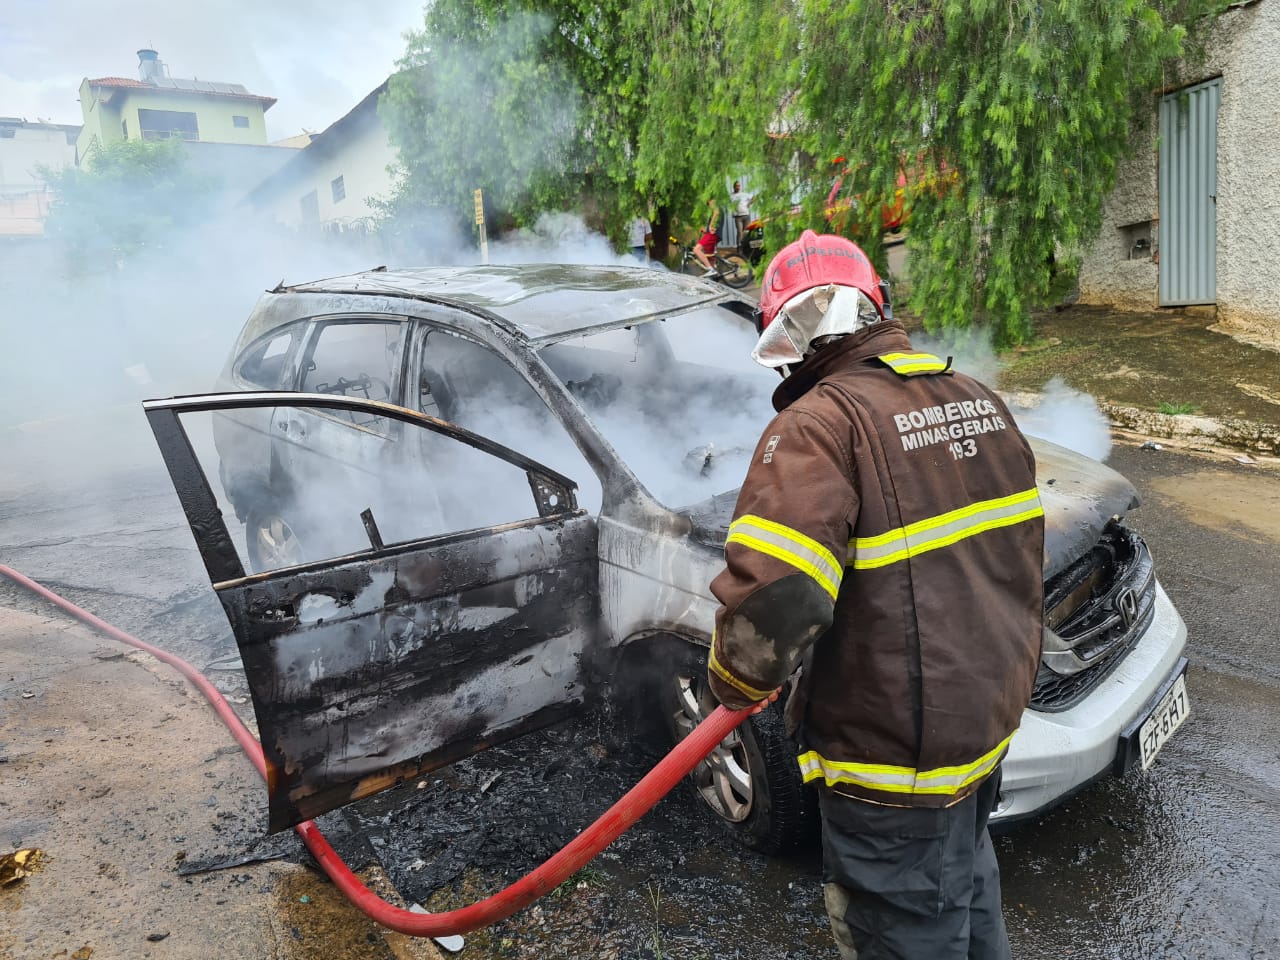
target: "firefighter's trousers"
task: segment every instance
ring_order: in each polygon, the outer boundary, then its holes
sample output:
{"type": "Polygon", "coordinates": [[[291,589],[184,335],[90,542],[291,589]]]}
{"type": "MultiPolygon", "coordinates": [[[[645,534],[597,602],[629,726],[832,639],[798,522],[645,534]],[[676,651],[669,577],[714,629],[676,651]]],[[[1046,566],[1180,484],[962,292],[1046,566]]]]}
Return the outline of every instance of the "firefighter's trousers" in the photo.
{"type": "Polygon", "coordinates": [[[825,902],[842,960],[1009,960],[1010,949],[1002,914],[998,867],[987,829],[988,817],[999,792],[1000,775],[998,770],[971,796],[949,808],[907,809],[862,802],[820,788],[823,835],[825,902]]]}

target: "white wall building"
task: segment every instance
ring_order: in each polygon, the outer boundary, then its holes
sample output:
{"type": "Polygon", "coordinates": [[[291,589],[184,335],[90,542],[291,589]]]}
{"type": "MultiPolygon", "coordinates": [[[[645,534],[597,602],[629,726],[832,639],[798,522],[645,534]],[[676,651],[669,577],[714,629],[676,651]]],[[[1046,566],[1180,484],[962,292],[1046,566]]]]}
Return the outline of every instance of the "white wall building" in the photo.
{"type": "Polygon", "coordinates": [[[1081,302],[1113,305],[1120,308],[1195,307],[1214,311],[1223,329],[1280,343],[1280,56],[1280,3],[1251,0],[1234,5],[1201,36],[1209,53],[1203,63],[1183,64],[1177,77],[1154,100],[1150,128],[1141,134],[1133,156],[1119,167],[1116,187],[1105,203],[1102,232],[1087,253],[1080,276],[1081,302]]]}
{"type": "Polygon", "coordinates": [[[347,114],[311,139],[310,143],[247,195],[246,202],[281,224],[289,227],[365,231],[371,226],[371,199],[388,196],[394,184],[388,168],[397,155],[377,112],[377,100],[387,87],[386,81],[371,92],[347,114]]]}
{"type": "Polygon", "coordinates": [[[19,118],[0,117],[0,237],[40,237],[43,233],[43,225],[52,199],[39,172],[41,166],[55,169],[75,166],[75,142],[80,129],[78,125],[32,122],[19,118]]]}

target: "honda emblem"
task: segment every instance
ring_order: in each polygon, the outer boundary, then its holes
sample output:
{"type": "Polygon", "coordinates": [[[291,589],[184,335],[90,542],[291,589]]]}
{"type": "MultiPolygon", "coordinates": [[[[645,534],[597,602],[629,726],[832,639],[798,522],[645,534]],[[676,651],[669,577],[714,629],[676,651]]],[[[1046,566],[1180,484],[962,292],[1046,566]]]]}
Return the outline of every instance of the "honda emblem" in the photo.
{"type": "Polygon", "coordinates": [[[1131,628],[1137,618],[1137,597],[1132,589],[1126,588],[1117,595],[1114,604],[1126,629],[1131,628]]]}

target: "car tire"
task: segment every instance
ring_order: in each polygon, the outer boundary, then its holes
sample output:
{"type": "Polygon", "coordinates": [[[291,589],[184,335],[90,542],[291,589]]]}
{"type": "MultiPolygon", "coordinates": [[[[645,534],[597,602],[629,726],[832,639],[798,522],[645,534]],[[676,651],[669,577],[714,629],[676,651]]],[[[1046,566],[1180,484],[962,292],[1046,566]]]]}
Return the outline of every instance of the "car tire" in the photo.
{"type": "MultiPolygon", "coordinates": [[[[687,778],[692,790],[739,841],[749,848],[768,854],[784,854],[811,846],[817,835],[819,817],[815,792],[801,780],[794,743],[785,731],[780,702],[745,720],[687,778]]],[[[675,743],[687,736],[718,705],[705,680],[705,653],[696,648],[702,655],[687,655],[667,681],[663,702],[668,731],[675,743]]]]}
{"type": "Polygon", "coordinates": [[[251,569],[255,574],[300,564],[304,559],[302,543],[278,502],[269,498],[253,501],[246,512],[245,531],[246,547],[251,569]]]}

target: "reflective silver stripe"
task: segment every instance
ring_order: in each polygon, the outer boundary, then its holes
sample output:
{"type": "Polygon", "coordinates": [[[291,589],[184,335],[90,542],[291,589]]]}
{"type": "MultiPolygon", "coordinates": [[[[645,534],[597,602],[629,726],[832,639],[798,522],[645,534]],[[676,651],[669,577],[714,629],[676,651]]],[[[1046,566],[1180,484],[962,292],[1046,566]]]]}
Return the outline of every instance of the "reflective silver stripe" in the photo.
{"type": "Polygon", "coordinates": [[[1000,761],[1012,737],[1012,732],[991,750],[969,763],[921,771],[908,767],[827,760],[816,751],[808,751],[798,758],[804,783],[822,778],[828,787],[846,783],[870,790],[900,794],[954,795],[965,787],[990,773],[1000,761]]]}
{"type": "Polygon", "coordinates": [[[1043,515],[1037,489],[1033,488],[1010,496],[979,502],[872,537],[854,539],[849,545],[854,569],[877,568],[946,546],[991,529],[1008,526],[1043,515]]]}
{"type": "Polygon", "coordinates": [[[726,543],[738,543],[787,563],[812,577],[834,600],[837,596],[843,575],[843,565],[837,562],[833,554],[817,541],[789,527],[754,515],[744,515],[731,523],[726,543]]]}
{"type": "Polygon", "coordinates": [[[924,353],[907,354],[903,353],[879,355],[878,358],[897,373],[905,375],[914,373],[931,372],[941,372],[947,368],[947,363],[935,355],[924,353]]]}

